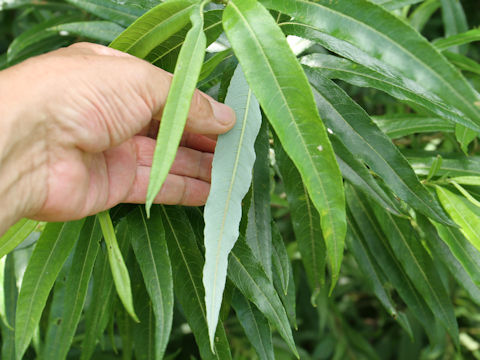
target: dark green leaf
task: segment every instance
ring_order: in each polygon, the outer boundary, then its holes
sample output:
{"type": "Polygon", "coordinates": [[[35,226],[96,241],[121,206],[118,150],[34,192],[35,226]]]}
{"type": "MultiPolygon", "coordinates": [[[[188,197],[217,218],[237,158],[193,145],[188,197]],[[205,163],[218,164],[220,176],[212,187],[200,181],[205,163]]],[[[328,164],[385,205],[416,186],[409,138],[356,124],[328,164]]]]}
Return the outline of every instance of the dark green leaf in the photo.
{"type": "Polygon", "coordinates": [[[449,121],[438,118],[421,116],[417,115],[405,115],[392,116],[378,116],[372,117],[372,119],[382,131],[386,133],[389,137],[393,139],[402,137],[416,133],[429,132],[454,132],[456,126],[449,121]]]}
{"type": "Polygon", "coordinates": [[[16,283],[15,268],[15,260],[13,254],[9,254],[5,258],[3,289],[5,312],[5,320],[0,324],[2,337],[1,359],[8,360],[15,360],[15,334],[13,328],[9,328],[6,324],[14,324],[15,320],[15,313],[18,291],[16,283]]]}

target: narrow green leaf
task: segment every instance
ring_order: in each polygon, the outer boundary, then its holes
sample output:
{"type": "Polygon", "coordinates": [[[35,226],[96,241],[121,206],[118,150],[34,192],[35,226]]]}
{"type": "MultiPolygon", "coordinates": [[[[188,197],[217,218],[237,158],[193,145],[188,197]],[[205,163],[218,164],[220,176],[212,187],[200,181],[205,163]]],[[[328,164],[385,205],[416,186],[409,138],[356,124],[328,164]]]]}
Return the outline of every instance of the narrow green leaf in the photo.
{"type": "Polygon", "coordinates": [[[318,74],[315,70],[307,67],[306,71],[315,90],[314,92],[320,112],[324,117],[326,123],[332,131],[343,143],[347,148],[368,165],[377,174],[382,178],[387,186],[399,197],[417,210],[426,214],[437,221],[447,224],[453,224],[438,202],[419,181],[409,163],[387,136],[375,125],[366,112],[347,95],[338,85],[318,74]]]}
{"type": "Polygon", "coordinates": [[[74,22],[57,25],[49,28],[48,31],[56,32],[62,36],[70,36],[72,35],[79,36],[98,41],[109,43],[113,41],[124,29],[123,27],[113,22],[107,21],[82,21],[80,22],[74,22]]]}
{"type": "Polygon", "coordinates": [[[133,349],[134,345],[133,342],[134,332],[134,328],[135,324],[123,307],[124,306],[120,306],[116,309],[118,312],[116,318],[118,329],[120,336],[121,340],[122,356],[122,360],[132,360],[133,354],[133,349]]]}
{"type": "MultiPolygon", "coordinates": [[[[412,314],[417,318],[425,329],[431,330],[433,324],[435,323],[433,314],[428,307],[423,297],[418,293],[399,260],[397,255],[391,247],[388,241],[382,231],[374,215],[366,198],[352,186],[347,186],[346,193],[349,207],[362,236],[371,254],[374,254],[376,261],[389,281],[402,299],[407,305],[412,314]]],[[[430,338],[433,332],[427,332],[430,338]]]]}
{"type": "MultiPolygon", "coordinates": [[[[325,275],[326,253],[325,245],[320,226],[320,216],[311,201],[306,188],[298,171],[279,143],[277,138],[274,142],[276,159],[282,178],[289,205],[293,228],[298,246],[306,272],[308,281],[313,294],[319,294],[325,283],[325,275]]],[[[313,305],[317,302],[313,301],[313,305]]]]}
{"type": "Polygon", "coordinates": [[[161,3],[140,17],[132,24],[110,44],[110,47],[133,55],[142,58],[148,55],[154,48],[187,25],[190,14],[196,6],[192,1],[184,0],[175,0],[161,3]]]}
{"type": "Polygon", "coordinates": [[[451,47],[470,43],[480,41],[480,29],[473,29],[468,31],[457,33],[446,38],[437,40],[433,42],[436,48],[441,51],[449,49],[451,47]]]}
{"type": "Polygon", "coordinates": [[[122,26],[128,26],[144,13],[144,10],[137,7],[131,6],[127,3],[121,4],[115,1],[105,0],[66,0],[66,2],[97,16],[100,18],[115,22],[122,26]]]}
{"type": "Polygon", "coordinates": [[[387,195],[381,186],[377,182],[363,163],[350,152],[342,142],[338,140],[336,136],[332,135],[331,134],[330,139],[334,148],[340,168],[345,179],[367,194],[371,198],[374,200],[385,209],[396,215],[400,216],[402,212],[399,208],[397,203],[392,200],[391,196],[387,195]]]}
{"type": "Polygon", "coordinates": [[[247,337],[257,352],[259,359],[264,360],[271,360],[275,359],[272,342],[272,337],[270,327],[266,319],[256,307],[252,304],[237,290],[234,294],[232,303],[240,323],[244,330],[247,337]]]}
{"type": "Polygon", "coordinates": [[[479,207],[480,209],[480,202],[473,197],[468,191],[456,182],[455,181],[450,179],[449,182],[450,183],[469,201],[477,207],[479,207]]]}
{"type": "Polygon", "coordinates": [[[188,33],[179,55],[175,70],[175,72],[163,112],[157,139],[147,194],[146,205],[147,215],[152,204],[167,176],[176,154],[183,132],[190,106],[190,102],[192,98],[201,68],[203,61],[206,43],[206,39],[203,29],[203,5],[195,5],[193,9],[190,9],[192,27],[188,33]]]}
{"type": "Polygon", "coordinates": [[[0,324],[2,338],[1,355],[1,359],[8,360],[15,360],[15,333],[13,328],[9,328],[5,323],[14,325],[15,319],[15,313],[18,291],[16,283],[15,268],[15,260],[13,254],[10,254],[5,257],[5,264],[3,288],[5,311],[5,321],[0,324]]]}
{"type": "Polygon", "coordinates": [[[444,51],[443,54],[447,59],[459,69],[463,71],[466,71],[471,72],[475,74],[480,75],[480,64],[477,62],[463,55],[447,51],[444,51]]]}
{"type": "Polygon", "coordinates": [[[430,169],[427,176],[426,181],[428,181],[438,174],[438,172],[441,167],[443,159],[440,155],[437,155],[437,156],[430,169]]]}
{"type": "Polygon", "coordinates": [[[72,264],[66,280],[65,291],[66,295],[60,305],[61,310],[60,319],[60,323],[55,337],[51,340],[47,337],[45,345],[44,357],[50,359],[65,359],[74,337],[81,316],[87,293],[89,281],[92,273],[95,261],[99,248],[99,243],[102,237],[100,226],[96,217],[88,217],[81,231],[80,236],[73,254],[72,264]]]}
{"type": "Polygon", "coordinates": [[[152,208],[151,220],[147,220],[145,211],[139,205],[136,210],[127,216],[128,221],[132,247],[143,275],[144,282],[151,301],[155,318],[155,346],[154,359],[159,359],[163,358],[170,334],[173,316],[173,292],[172,273],[161,215],[159,206],[152,208]]]}
{"type": "MultiPolygon", "coordinates": [[[[441,166],[437,173],[438,176],[442,176],[447,175],[452,177],[461,176],[480,176],[480,156],[470,156],[468,157],[462,156],[455,158],[443,158],[441,166]]],[[[415,153],[411,156],[407,156],[407,158],[412,167],[418,175],[426,175],[437,157],[431,156],[418,156],[415,153]]]]}
{"type": "MultiPolygon", "coordinates": [[[[465,32],[468,30],[468,26],[466,16],[463,9],[460,1],[456,0],[440,0],[442,7],[442,16],[443,22],[445,29],[445,36],[451,39],[452,37],[465,32]]],[[[460,43],[452,45],[456,46],[451,50],[456,53],[462,53],[466,54],[467,49],[466,45],[460,48],[455,45],[460,45],[460,43]]],[[[451,42],[446,41],[442,44],[445,46],[451,42]]],[[[480,31],[476,38],[480,40],[480,31]]]]}
{"type": "Polygon", "coordinates": [[[477,136],[477,131],[475,131],[464,126],[460,124],[456,124],[455,131],[455,136],[458,142],[460,143],[462,151],[466,154],[468,154],[468,146],[477,136]]]}
{"type": "Polygon", "coordinates": [[[409,18],[409,21],[413,28],[414,28],[419,32],[421,32],[426,24],[435,12],[439,9],[441,5],[439,0],[426,0],[415,9],[411,14],[409,18]]]}
{"type": "Polygon", "coordinates": [[[287,344],[290,349],[297,358],[299,357],[298,353],[296,349],[288,319],[282,304],[276,292],[274,287],[262,267],[245,241],[241,236],[230,254],[229,261],[228,274],[229,278],[247,299],[256,305],[261,312],[278,331],[287,344]]]}
{"type": "Polygon", "coordinates": [[[414,115],[405,115],[390,116],[375,116],[371,118],[383,132],[387,134],[390,138],[394,139],[417,133],[428,132],[454,132],[456,126],[449,121],[439,118],[414,115]]]}
{"type": "Polygon", "coordinates": [[[343,252],[346,229],[345,212],[345,204],[341,174],[325,129],[316,109],[314,100],[307,80],[296,58],[275,21],[262,5],[253,0],[235,0],[229,2],[224,12],[224,26],[226,34],[245,72],[246,77],[288,155],[299,170],[313,203],[319,212],[323,233],[325,240],[332,277],[332,290],[338,278],[343,252]]]}
{"type": "Polygon", "coordinates": [[[455,182],[459,184],[465,185],[480,186],[480,176],[458,176],[460,177],[455,177],[448,179],[448,181],[455,182]]]}
{"type": "Polygon", "coordinates": [[[210,350],[206,311],[204,301],[205,292],[202,283],[202,269],[204,265],[204,259],[197,245],[195,233],[182,207],[166,207],[162,206],[162,214],[169,254],[172,260],[173,281],[176,298],[183,310],[184,315],[195,337],[202,359],[211,359],[226,360],[231,359],[230,349],[223,325],[220,320],[215,336],[214,353],[210,350]]]}
{"type": "Polygon", "coordinates": [[[1,258],[8,254],[27,238],[35,229],[38,225],[38,221],[31,220],[27,219],[22,219],[10,228],[5,234],[0,237],[0,258],[1,258]]]}
{"type": "Polygon", "coordinates": [[[215,68],[227,58],[232,56],[232,52],[231,49],[227,49],[216,53],[206,61],[204,62],[198,81],[200,82],[208,77],[215,69],[215,68]]]}
{"type": "MultiPolygon", "coordinates": [[[[473,254],[466,254],[462,252],[463,263],[457,258],[453,252],[452,248],[449,248],[447,241],[441,239],[447,238],[450,244],[455,239],[449,236],[449,231],[459,231],[450,227],[445,227],[436,223],[438,234],[435,228],[425,217],[421,216],[417,220],[422,229],[425,233],[425,239],[428,244],[433,257],[441,260],[449,270],[451,274],[477,304],[480,305],[480,289],[478,280],[480,273],[477,268],[475,273],[472,276],[465,267],[466,264],[470,270],[476,268],[480,265],[480,253],[475,249],[464,239],[462,240],[469,245],[473,254]],[[477,264],[471,262],[472,258],[476,258],[477,264]],[[439,235],[441,230],[444,236],[441,238],[439,235]]],[[[465,251],[462,247],[462,243],[457,244],[453,244],[453,248],[459,249],[465,251]]],[[[463,238],[461,234],[456,234],[463,238]]]]}
{"type": "Polygon", "coordinates": [[[367,248],[364,240],[353,222],[349,221],[349,226],[347,232],[347,246],[352,252],[360,269],[364,274],[367,282],[378,299],[389,313],[409,335],[411,339],[413,339],[413,335],[411,327],[406,314],[398,310],[384,287],[382,280],[385,276],[377,264],[374,258],[367,248]]]}
{"type": "Polygon", "coordinates": [[[388,74],[398,74],[413,81],[440,98],[447,104],[459,110],[466,115],[465,125],[478,130],[480,123],[480,108],[474,105],[480,97],[464,77],[442,56],[438,50],[423,37],[406,23],[380,6],[374,4],[367,0],[359,0],[354,2],[321,0],[314,2],[302,0],[260,0],[265,6],[289,15],[293,17],[318,32],[323,32],[325,40],[333,45],[327,47],[338,54],[372,69],[388,74]],[[331,42],[332,38],[336,41],[331,42]]]}
{"type": "Polygon", "coordinates": [[[138,322],[133,305],[131,286],[130,277],[117,241],[117,239],[113,225],[108,211],[104,211],[97,215],[102,231],[106,244],[112,275],[116,289],[120,299],[127,310],[134,320],[138,322]]]}
{"type": "Polygon", "coordinates": [[[480,251],[480,236],[478,230],[480,227],[480,217],[474,210],[475,205],[469,203],[445,188],[440,186],[436,186],[436,190],[439,198],[443,206],[447,212],[460,227],[460,230],[469,241],[480,251]]]}
{"type": "MultiPolygon", "coordinates": [[[[108,252],[104,248],[98,253],[92,276],[93,281],[91,301],[85,312],[85,332],[82,344],[81,360],[89,360],[94,352],[97,341],[104,331],[108,323],[108,320],[113,310],[114,295],[114,284],[109,264],[108,252]]],[[[122,221],[117,225],[118,240],[120,248],[125,257],[129,244],[128,227],[126,221],[122,221]]]]}
{"type": "Polygon", "coordinates": [[[340,79],[361,87],[371,87],[383,91],[392,96],[402,101],[415,104],[426,110],[443,118],[452,121],[462,124],[468,124],[463,114],[446,104],[435,94],[424,89],[418,84],[404,77],[396,76],[389,76],[355,63],[347,59],[340,58],[336,56],[320,54],[312,54],[302,58],[302,63],[319,70],[316,71],[327,78],[340,79]]]}
{"type": "Polygon", "coordinates": [[[17,360],[22,358],[33,336],[40,319],[41,315],[51,289],[63,265],[70,253],[78,237],[84,220],[66,223],[51,223],[47,225],[37,243],[24,275],[21,288],[18,299],[15,323],[15,349],[17,360]]]}
{"type": "Polygon", "coordinates": [[[205,299],[210,339],[212,345],[219,314],[227,270],[228,255],[239,235],[239,224],[241,217],[241,202],[248,190],[252,179],[252,170],[255,160],[254,143],[261,125],[261,116],[258,104],[244,77],[242,69],[238,67],[231,82],[227,96],[226,103],[235,111],[237,119],[234,128],[227,133],[219,136],[212,167],[212,181],[211,190],[204,209],[206,259],[203,274],[203,281],[205,289],[205,299]]]}
{"type": "Polygon", "coordinates": [[[390,243],[392,249],[416,288],[423,297],[435,316],[441,323],[451,336],[455,344],[458,345],[458,327],[453,310],[453,306],[445,289],[441,281],[440,277],[430,256],[424,248],[417,234],[408,220],[395,218],[390,214],[383,211],[375,207],[374,211],[379,222],[390,243]]]}
{"type": "MultiPolygon", "coordinates": [[[[251,200],[251,204],[248,213],[248,221],[246,231],[246,241],[254,253],[257,258],[262,264],[267,275],[272,279],[272,238],[270,200],[270,177],[269,154],[269,143],[268,128],[267,121],[261,121],[261,127],[256,138],[255,145],[255,153],[256,157],[253,169],[251,200]]],[[[231,86],[236,86],[233,82],[231,86]]]]}
{"type": "Polygon", "coordinates": [[[272,263],[274,272],[278,275],[282,286],[282,290],[284,294],[287,294],[290,276],[289,259],[287,251],[285,246],[284,241],[276,223],[272,221],[272,236],[273,244],[272,259],[272,263]]]}

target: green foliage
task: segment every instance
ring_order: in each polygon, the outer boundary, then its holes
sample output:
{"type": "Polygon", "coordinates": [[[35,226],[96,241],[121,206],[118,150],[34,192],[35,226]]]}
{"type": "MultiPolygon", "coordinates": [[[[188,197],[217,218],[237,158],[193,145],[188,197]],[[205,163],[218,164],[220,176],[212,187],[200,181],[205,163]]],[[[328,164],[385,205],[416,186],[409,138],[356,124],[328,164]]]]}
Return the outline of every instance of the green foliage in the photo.
{"type": "Polygon", "coordinates": [[[0,326],[2,359],[203,359],[480,359],[480,290],[480,164],[478,134],[480,127],[480,41],[478,3],[474,0],[373,0],[340,1],[322,0],[232,0],[216,3],[198,0],[137,0],[124,2],[113,0],[0,0],[0,69],[42,53],[82,40],[94,41],[135,55],[174,73],[158,136],[146,209],[137,205],[119,205],[107,213],[74,222],[45,224],[23,219],[0,238],[0,326]],[[213,165],[211,193],[205,209],[152,205],[173,162],[196,86],[235,109],[238,120],[233,130],[219,137],[213,165]]]}

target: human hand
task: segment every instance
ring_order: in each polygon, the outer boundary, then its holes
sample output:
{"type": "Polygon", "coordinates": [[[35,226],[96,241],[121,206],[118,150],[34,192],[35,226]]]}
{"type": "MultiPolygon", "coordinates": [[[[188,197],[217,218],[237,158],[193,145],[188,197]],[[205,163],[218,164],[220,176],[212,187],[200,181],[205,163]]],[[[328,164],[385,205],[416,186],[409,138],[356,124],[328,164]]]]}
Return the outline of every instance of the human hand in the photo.
{"type": "MultiPolygon", "coordinates": [[[[110,208],[119,203],[144,203],[147,189],[155,143],[154,136],[157,130],[160,117],[170,86],[171,74],[129,55],[95,44],[81,43],[25,61],[0,73],[0,202],[3,215],[3,230],[21,217],[28,217],[46,221],[64,221],[81,218],[110,208]]],[[[209,193],[211,165],[215,144],[214,135],[226,132],[233,126],[235,116],[231,109],[196,90],[194,95],[182,142],[171,170],[155,202],[168,204],[203,205],[209,193]]]]}

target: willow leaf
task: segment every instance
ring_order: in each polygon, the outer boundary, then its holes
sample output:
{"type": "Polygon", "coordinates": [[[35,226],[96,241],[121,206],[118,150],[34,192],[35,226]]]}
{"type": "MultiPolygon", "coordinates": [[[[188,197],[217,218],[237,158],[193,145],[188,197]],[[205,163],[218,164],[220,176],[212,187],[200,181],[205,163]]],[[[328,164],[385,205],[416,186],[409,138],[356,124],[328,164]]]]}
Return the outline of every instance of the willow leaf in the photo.
{"type": "Polygon", "coordinates": [[[190,106],[191,101],[202,65],[206,46],[206,39],[203,29],[203,5],[196,5],[191,11],[191,19],[192,27],[188,33],[179,55],[170,89],[162,115],[152,166],[146,201],[147,216],[152,204],[167,176],[176,154],[183,132],[190,106]]]}
{"type": "Polygon", "coordinates": [[[459,69],[463,71],[466,71],[471,72],[475,74],[480,75],[480,64],[477,62],[463,55],[447,51],[442,52],[446,58],[459,69]]]}
{"type": "Polygon", "coordinates": [[[129,274],[120,249],[117,240],[114,227],[108,211],[105,211],[97,215],[105,240],[111,269],[114,282],[118,295],[126,309],[135,321],[138,321],[133,305],[131,285],[129,274]]]}
{"type": "Polygon", "coordinates": [[[45,358],[54,359],[65,359],[74,337],[82,312],[86,297],[89,282],[99,248],[99,244],[102,235],[98,221],[95,217],[91,217],[86,220],[81,232],[80,236],[74,251],[71,266],[66,278],[65,293],[67,294],[60,305],[59,323],[58,328],[53,338],[47,337],[44,347],[44,354],[45,358]]]}
{"type": "Polygon", "coordinates": [[[3,287],[5,315],[4,321],[0,323],[1,335],[2,335],[1,358],[7,360],[15,360],[15,337],[14,328],[6,325],[9,324],[14,324],[15,320],[15,314],[18,291],[16,283],[15,268],[15,260],[13,254],[5,256],[4,278],[3,287]]]}
{"type": "Polygon", "coordinates": [[[357,86],[374,88],[383,91],[392,96],[402,101],[415,104],[426,110],[443,118],[461,124],[467,124],[462,113],[447,105],[435,94],[424,89],[418,84],[407,78],[398,76],[389,76],[355,63],[347,59],[340,58],[335,56],[320,54],[312,54],[302,58],[302,63],[314,68],[322,75],[329,78],[340,79],[357,86]]]}
{"type": "Polygon", "coordinates": [[[338,85],[318,74],[315,70],[305,69],[315,90],[314,92],[320,112],[324,117],[326,123],[332,131],[343,143],[347,148],[363,161],[377,174],[383,179],[385,183],[395,194],[414,208],[441,223],[452,224],[451,220],[447,216],[438,202],[420,182],[409,163],[387,136],[375,125],[366,112],[347,95],[338,85]]]}
{"type": "MultiPolygon", "coordinates": [[[[460,2],[456,0],[440,0],[442,8],[442,14],[443,22],[445,29],[445,37],[450,38],[459,34],[467,31],[468,29],[467,19],[462,6],[460,2]]],[[[454,44],[455,47],[451,50],[456,53],[461,53],[465,54],[467,50],[467,46],[458,47],[459,44],[454,44]]],[[[477,38],[480,39],[480,36],[477,38]]]]}
{"type": "Polygon", "coordinates": [[[205,299],[211,344],[213,344],[213,339],[218,319],[226,276],[228,255],[239,235],[239,224],[241,217],[241,202],[248,190],[252,177],[252,170],[255,160],[254,143],[261,125],[261,116],[258,104],[244,77],[242,70],[238,67],[232,79],[225,103],[232,107],[236,114],[237,121],[233,129],[227,133],[219,136],[212,165],[212,181],[211,190],[204,210],[206,259],[203,274],[203,281],[205,288],[205,299]]]}
{"type": "Polygon", "coordinates": [[[418,291],[422,296],[436,317],[451,336],[454,343],[458,345],[459,340],[458,327],[454,313],[453,306],[443,285],[440,277],[430,256],[423,246],[415,230],[407,219],[403,219],[395,218],[390,214],[378,208],[374,208],[375,212],[380,224],[388,239],[391,247],[407,274],[418,291]]]}
{"type": "Polygon", "coordinates": [[[62,36],[71,35],[79,36],[98,41],[109,43],[119,36],[124,29],[123,27],[113,22],[107,21],[83,21],[79,22],[74,22],[57,25],[48,29],[48,31],[57,32],[62,36]]]}
{"type": "Polygon", "coordinates": [[[66,223],[51,223],[47,225],[37,243],[31,258],[25,271],[20,292],[18,297],[17,308],[15,323],[15,347],[16,359],[20,360],[23,356],[33,336],[40,319],[41,315],[51,289],[62,267],[70,253],[78,237],[84,220],[66,223]]]}
{"type": "Polygon", "coordinates": [[[465,125],[473,129],[479,129],[480,121],[480,109],[474,103],[479,100],[479,96],[459,71],[448,62],[433,45],[406,23],[381,7],[366,0],[361,0],[353,2],[321,0],[314,2],[302,0],[260,0],[265,6],[289,15],[318,32],[326,34],[330,37],[341,41],[343,46],[336,46],[333,51],[343,56],[370,68],[384,72],[393,72],[412,80],[440,98],[446,103],[466,114],[465,125]],[[356,57],[358,51],[369,56],[356,57]]]}
{"type": "Polygon", "coordinates": [[[320,216],[311,201],[306,188],[298,171],[279,143],[275,140],[274,145],[275,153],[277,162],[283,181],[289,205],[293,228],[298,246],[311,290],[314,295],[311,302],[316,305],[315,296],[319,294],[325,283],[326,249],[320,226],[320,216]]]}
{"type": "Polygon", "coordinates": [[[475,131],[464,126],[460,124],[456,124],[455,131],[455,136],[458,142],[460,143],[462,151],[466,154],[468,154],[468,145],[476,138],[478,133],[475,131]]]}
{"type": "Polygon", "coordinates": [[[352,252],[360,269],[364,274],[365,278],[375,295],[388,312],[402,327],[409,335],[412,340],[413,338],[413,333],[408,318],[405,313],[399,311],[389,295],[385,289],[382,281],[385,276],[377,264],[376,261],[366,246],[365,242],[355,224],[351,221],[349,221],[349,227],[347,233],[347,245],[352,252]]]}
{"type": "Polygon", "coordinates": [[[372,119],[378,127],[392,139],[398,138],[417,133],[428,132],[455,132],[455,125],[450,122],[450,121],[439,118],[414,115],[406,115],[391,116],[378,116],[372,117],[372,119]]]}
{"type": "Polygon", "coordinates": [[[199,348],[202,359],[211,359],[226,360],[231,359],[231,355],[228,342],[223,325],[220,321],[217,327],[213,353],[210,348],[206,312],[204,301],[205,291],[202,285],[202,269],[204,265],[204,259],[197,245],[195,233],[183,208],[177,207],[162,207],[162,216],[165,229],[168,248],[172,263],[173,281],[176,297],[191,328],[199,348]]]}
{"type": "Polygon", "coordinates": [[[440,39],[433,42],[436,48],[442,51],[448,49],[453,46],[456,46],[480,41],[480,29],[473,29],[468,31],[455,34],[443,39],[440,39]]]}
{"type": "Polygon", "coordinates": [[[439,9],[441,5],[439,0],[426,0],[415,9],[414,9],[409,18],[409,22],[412,26],[414,28],[419,32],[421,32],[426,24],[435,12],[439,9]]]}
{"type": "Polygon", "coordinates": [[[284,36],[275,21],[262,5],[253,0],[238,0],[229,2],[224,12],[224,26],[226,34],[239,61],[244,69],[246,77],[288,155],[299,170],[313,203],[319,212],[323,233],[325,240],[332,277],[332,290],[338,277],[343,251],[346,228],[345,211],[345,204],[341,174],[323,124],[315,107],[315,103],[307,80],[284,36]]]}
{"type": "Polygon", "coordinates": [[[142,273],[146,288],[150,297],[155,318],[154,322],[155,346],[154,359],[162,359],[169,339],[172,324],[173,314],[173,293],[172,272],[166,243],[164,230],[159,206],[152,208],[151,220],[147,220],[144,210],[139,205],[136,210],[128,215],[127,218],[131,235],[131,243],[136,257],[142,273]]]}
{"type": "Polygon", "coordinates": [[[436,190],[439,198],[443,206],[455,222],[460,226],[460,230],[464,235],[472,244],[478,250],[480,250],[480,238],[478,230],[480,227],[480,216],[472,209],[476,206],[469,203],[457,195],[451,192],[445,188],[440,186],[436,186],[436,190]]]}
{"type": "Polygon", "coordinates": [[[285,341],[292,352],[298,357],[298,353],[296,349],[288,319],[281,301],[279,298],[273,285],[260,264],[247,244],[244,238],[240,237],[232,251],[229,258],[228,276],[233,283],[248,300],[255,304],[260,311],[277,330],[285,341]]]}
{"type": "Polygon", "coordinates": [[[148,55],[154,48],[187,25],[190,14],[196,5],[187,0],[174,0],[159,4],[139,18],[132,24],[111,43],[110,47],[133,55],[142,58],[148,55]]]}
{"type": "Polygon", "coordinates": [[[269,145],[268,126],[266,121],[263,121],[255,142],[255,153],[256,157],[253,169],[251,200],[251,204],[248,213],[248,221],[246,231],[246,240],[252,250],[257,258],[262,264],[270,279],[272,276],[272,238],[270,200],[270,177],[269,154],[269,145]]]}
{"type": "Polygon", "coordinates": [[[252,304],[237,290],[234,294],[232,304],[238,319],[245,332],[246,335],[257,352],[259,359],[264,360],[274,360],[275,358],[273,348],[271,331],[267,320],[256,307],[252,304]]]}
{"type": "Polygon", "coordinates": [[[128,26],[144,13],[144,10],[131,6],[127,3],[125,4],[121,4],[114,1],[106,0],[66,0],[66,2],[97,16],[100,18],[115,22],[122,26],[128,26]]]}
{"type": "MultiPolygon", "coordinates": [[[[452,177],[459,176],[480,176],[480,157],[476,156],[468,156],[470,157],[460,156],[462,157],[450,158],[452,159],[443,158],[440,168],[437,172],[438,176],[448,175],[452,177]]],[[[427,175],[436,157],[432,156],[424,156],[427,154],[408,153],[407,158],[412,167],[418,175],[427,175]]]]}
{"type": "Polygon", "coordinates": [[[38,221],[31,220],[27,219],[22,219],[10,228],[9,228],[5,234],[0,237],[0,259],[17,247],[21,243],[34,231],[38,224],[38,221]]]}

